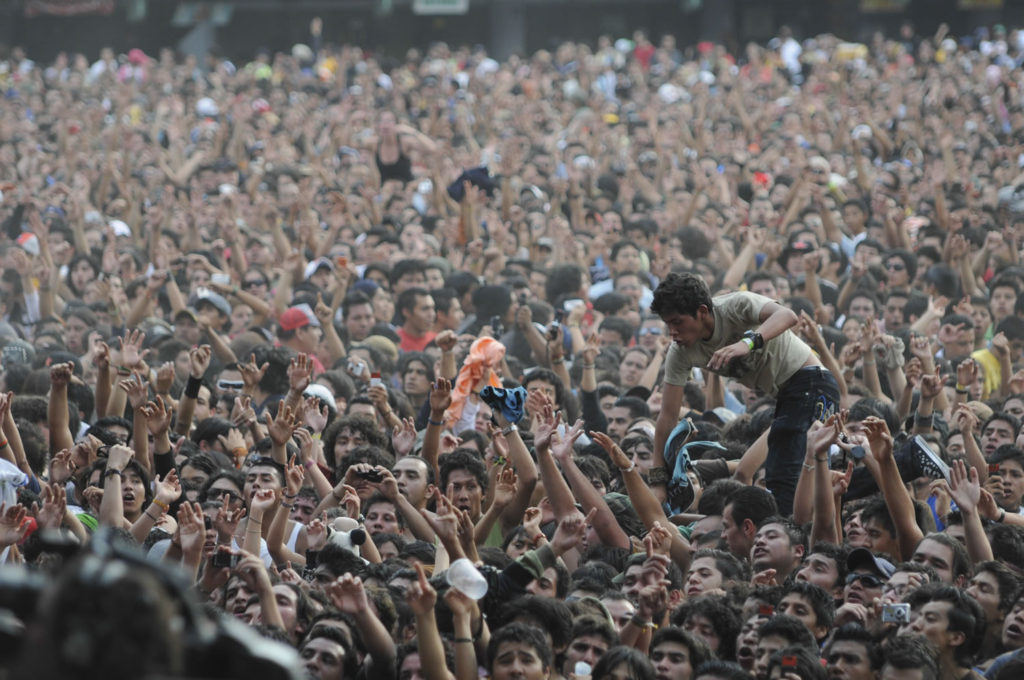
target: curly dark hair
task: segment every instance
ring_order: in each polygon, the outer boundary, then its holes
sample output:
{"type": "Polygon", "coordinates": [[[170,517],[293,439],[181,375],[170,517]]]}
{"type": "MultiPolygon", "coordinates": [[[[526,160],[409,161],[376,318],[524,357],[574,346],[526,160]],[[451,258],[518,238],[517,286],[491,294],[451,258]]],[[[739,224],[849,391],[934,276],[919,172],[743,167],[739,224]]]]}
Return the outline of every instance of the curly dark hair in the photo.
{"type": "Polygon", "coordinates": [[[653,313],[662,317],[673,312],[682,315],[696,317],[697,311],[701,306],[705,306],[709,311],[713,311],[713,304],[710,291],[704,280],[699,276],[688,273],[672,273],[662,281],[653,294],[653,301],[650,308],[653,313]]]}

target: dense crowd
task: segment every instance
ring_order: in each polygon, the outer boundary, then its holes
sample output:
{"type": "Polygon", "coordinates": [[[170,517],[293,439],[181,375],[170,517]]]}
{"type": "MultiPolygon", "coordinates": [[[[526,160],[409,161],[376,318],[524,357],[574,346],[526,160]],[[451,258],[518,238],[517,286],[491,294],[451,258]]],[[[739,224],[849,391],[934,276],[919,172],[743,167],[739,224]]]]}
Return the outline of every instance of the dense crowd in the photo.
{"type": "Polygon", "coordinates": [[[682,50],[669,35],[572,44],[498,62],[483,50],[434,45],[392,61],[351,46],[333,47],[314,20],[308,46],[242,63],[145,54],[62,55],[44,65],[15,50],[0,64],[0,359],[0,548],[1,665],[14,677],[164,677],[459,678],[723,680],[1022,678],[1024,669],[1024,264],[1024,33],[997,27],[967,36],[916,36],[912,28],[859,45],[825,35],[799,42],[788,32],[736,55],[707,42],[682,50]]]}

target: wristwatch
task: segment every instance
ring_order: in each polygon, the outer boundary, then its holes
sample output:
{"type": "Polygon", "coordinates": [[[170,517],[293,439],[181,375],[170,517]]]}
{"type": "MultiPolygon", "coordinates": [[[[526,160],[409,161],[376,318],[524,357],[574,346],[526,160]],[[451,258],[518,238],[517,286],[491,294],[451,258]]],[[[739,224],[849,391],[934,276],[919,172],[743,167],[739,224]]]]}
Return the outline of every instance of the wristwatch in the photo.
{"type": "Polygon", "coordinates": [[[745,340],[752,351],[756,351],[762,349],[765,344],[765,340],[761,334],[752,330],[748,330],[743,335],[743,339],[745,340]]]}
{"type": "Polygon", "coordinates": [[[514,432],[518,432],[518,428],[516,424],[512,423],[505,428],[501,430],[501,433],[507,437],[509,435],[514,432]]]}

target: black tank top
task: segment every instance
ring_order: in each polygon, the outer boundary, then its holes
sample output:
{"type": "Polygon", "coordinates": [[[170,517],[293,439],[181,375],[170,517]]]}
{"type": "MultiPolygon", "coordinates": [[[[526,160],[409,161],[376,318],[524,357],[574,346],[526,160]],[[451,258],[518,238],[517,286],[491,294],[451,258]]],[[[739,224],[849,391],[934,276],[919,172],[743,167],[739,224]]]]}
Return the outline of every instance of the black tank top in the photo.
{"type": "Polygon", "coordinates": [[[410,158],[404,154],[399,137],[398,143],[399,155],[396,161],[392,163],[384,163],[380,156],[380,143],[378,146],[375,156],[376,164],[381,177],[382,183],[391,180],[397,180],[406,183],[412,181],[413,177],[410,158]]]}

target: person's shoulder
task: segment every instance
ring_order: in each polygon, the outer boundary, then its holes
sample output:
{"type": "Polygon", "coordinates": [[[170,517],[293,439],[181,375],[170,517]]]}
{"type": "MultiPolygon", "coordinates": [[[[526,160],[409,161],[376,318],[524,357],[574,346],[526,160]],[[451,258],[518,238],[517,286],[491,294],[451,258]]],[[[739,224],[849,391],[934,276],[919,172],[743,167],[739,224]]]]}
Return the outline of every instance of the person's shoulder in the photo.
{"type": "Polygon", "coordinates": [[[772,299],[749,291],[736,291],[713,297],[714,306],[753,305],[759,307],[770,302],[774,302],[772,299]]]}

